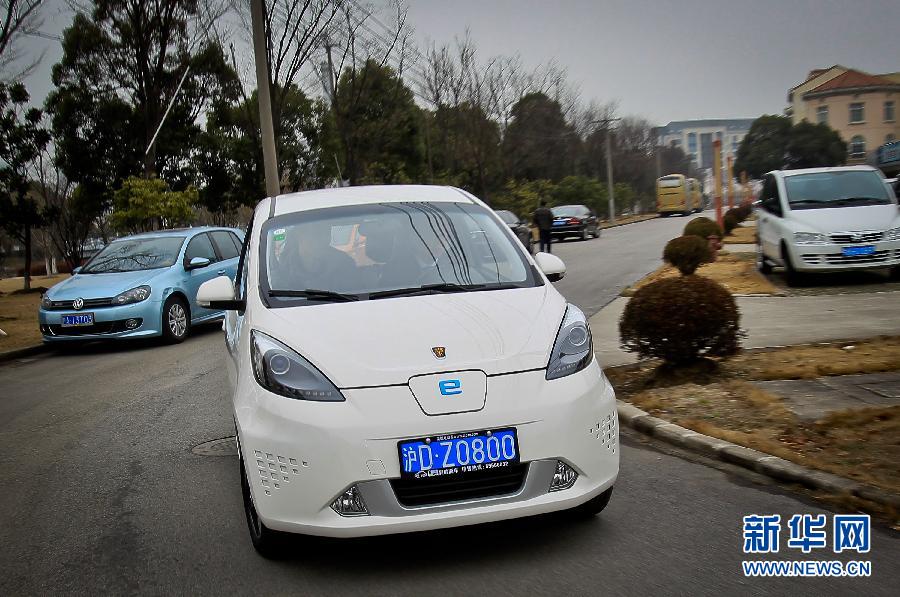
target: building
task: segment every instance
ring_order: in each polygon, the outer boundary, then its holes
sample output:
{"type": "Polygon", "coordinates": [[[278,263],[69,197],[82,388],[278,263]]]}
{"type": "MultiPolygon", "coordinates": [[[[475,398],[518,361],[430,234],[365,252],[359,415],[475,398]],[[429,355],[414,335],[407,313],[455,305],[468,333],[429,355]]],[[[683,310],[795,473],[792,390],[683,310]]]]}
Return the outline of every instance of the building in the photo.
{"type": "Polygon", "coordinates": [[[848,163],[854,164],[871,162],[879,147],[900,138],[900,122],[897,117],[900,106],[900,73],[891,73],[876,75],[838,65],[823,69],[817,69],[810,72],[805,81],[794,87],[788,93],[788,106],[785,111],[795,124],[804,120],[815,123],[824,123],[836,131],[848,145],[848,163]]]}
{"type": "Polygon", "coordinates": [[[713,141],[717,139],[722,141],[722,148],[723,156],[731,155],[736,156],[738,147],[751,126],[753,119],[707,119],[703,120],[674,121],[657,129],[660,146],[670,146],[679,147],[692,158],[695,167],[705,170],[713,168],[713,141]]]}

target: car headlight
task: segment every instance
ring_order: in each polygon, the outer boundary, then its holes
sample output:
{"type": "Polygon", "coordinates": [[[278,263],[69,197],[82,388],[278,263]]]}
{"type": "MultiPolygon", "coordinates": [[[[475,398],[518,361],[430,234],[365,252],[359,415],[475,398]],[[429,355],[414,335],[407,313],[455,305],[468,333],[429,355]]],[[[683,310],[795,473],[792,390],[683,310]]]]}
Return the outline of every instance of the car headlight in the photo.
{"type": "Polygon", "coordinates": [[[794,240],[796,244],[807,245],[824,245],[829,243],[829,239],[825,234],[804,232],[794,232],[794,240]]]}
{"type": "Polygon", "coordinates": [[[313,365],[297,353],[273,338],[254,329],[251,333],[251,360],[255,377],[259,385],[272,392],[289,398],[313,401],[344,401],[345,398],[334,384],[329,380],[313,365]]]}
{"type": "Polygon", "coordinates": [[[900,227],[887,230],[884,235],[884,241],[895,241],[900,240],[900,227]]]}
{"type": "Polygon", "coordinates": [[[547,369],[546,379],[550,380],[563,377],[584,369],[589,363],[592,357],[592,338],[586,317],[582,311],[573,304],[569,304],[555,341],[547,369]]]}
{"type": "Polygon", "coordinates": [[[49,298],[47,293],[45,293],[41,296],[41,300],[40,303],[42,308],[46,309],[50,309],[52,306],[52,302],[49,298]]]}
{"type": "Polygon", "coordinates": [[[123,305],[140,302],[145,300],[151,295],[151,287],[144,285],[123,292],[113,298],[113,305],[123,305]]]}

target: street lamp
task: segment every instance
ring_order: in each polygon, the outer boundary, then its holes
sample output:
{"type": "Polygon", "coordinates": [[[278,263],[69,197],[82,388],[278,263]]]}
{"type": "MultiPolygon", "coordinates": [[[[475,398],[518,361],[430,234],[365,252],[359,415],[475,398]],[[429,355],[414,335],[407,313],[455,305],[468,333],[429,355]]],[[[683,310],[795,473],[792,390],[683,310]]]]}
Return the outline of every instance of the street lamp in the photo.
{"type": "Polygon", "coordinates": [[[608,188],[608,199],[609,221],[611,223],[615,222],[615,208],[612,157],[611,130],[610,123],[621,120],[621,118],[606,118],[592,121],[587,124],[602,124],[606,125],[606,164],[608,188]]]}

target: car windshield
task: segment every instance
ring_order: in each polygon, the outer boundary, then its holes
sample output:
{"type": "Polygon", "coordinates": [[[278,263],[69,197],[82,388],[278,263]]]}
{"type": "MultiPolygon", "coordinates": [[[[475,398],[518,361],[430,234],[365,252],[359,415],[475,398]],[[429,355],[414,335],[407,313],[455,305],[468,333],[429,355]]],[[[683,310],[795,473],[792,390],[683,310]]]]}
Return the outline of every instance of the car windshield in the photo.
{"type": "Polygon", "coordinates": [[[788,201],[792,209],[807,209],[845,207],[884,204],[890,204],[892,201],[880,176],[874,171],[834,171],[818,173],[790,175],[784,177],[788,201]]]}
{"type": "Polygon", "coordinates": [[[394,296],[529,287],[542,284],[506,229],[501,227],[488,210],[476,204],[441,202],[405,202],[334,207],[286,214],[270,220],[263,227],[260,250],[262,290],[270,306],[283,306],[314,302],[328,302],[348,300],[370,300],[394,296]]]}
{"type": "Polygon", "coordinates": [[[135,271],[169,267],[175,263],[184,240],[182,236],[167,236],[163,237],[133,238],[118,240],[112,242],[98,253],[80,272],[86,274],[135,271]]]}
{"type": "Polygon", "coordinates": [[[505,210],[501,210],[496,212],[503,222],[509,225],[515,224],[520,220],[512,212],[505,210]]]}
{"type": "Polygon", "coordinates": [[[584,212],[584,208],[580,206],[561,206],[552,208],[552,212],[555,217],[578,217],[582,216],[584,212]]]}

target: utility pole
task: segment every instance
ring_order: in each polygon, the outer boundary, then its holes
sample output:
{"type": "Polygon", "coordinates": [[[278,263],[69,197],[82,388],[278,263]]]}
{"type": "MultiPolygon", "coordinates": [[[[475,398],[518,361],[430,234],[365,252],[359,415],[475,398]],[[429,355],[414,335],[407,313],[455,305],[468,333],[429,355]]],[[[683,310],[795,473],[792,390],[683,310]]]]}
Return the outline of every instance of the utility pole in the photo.
{"type": "Polygon", "coordinates": [[[602,124],[606,125],[606,142],[605,144],[606,170],[608,186],[608,199],[609,221],[612,224],[615,220],[615,206],[612,157],[611,123],[621,120],[621,118],[606,118],[592,121],[587,124],[602,124]]]}
{"type": "Polygon", "coordinates": [[[263,0],[250,0],[254,52],[258,92],[261,136],[266,188],[267,195],[273,198],[280,194],[280,181],[278,173],[276,149],[272,116],[269,68],[266,47],[265,22],[263,0]]]}

